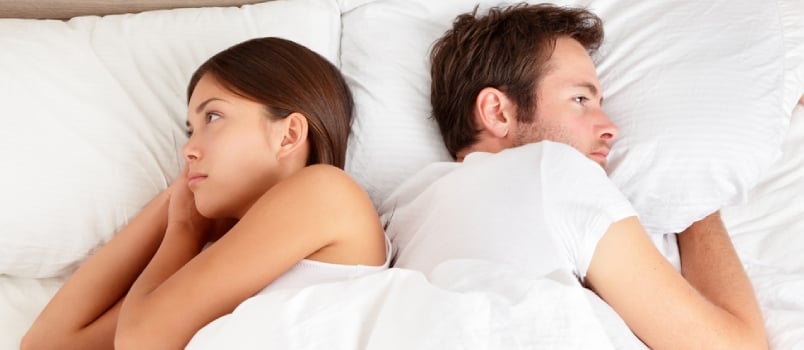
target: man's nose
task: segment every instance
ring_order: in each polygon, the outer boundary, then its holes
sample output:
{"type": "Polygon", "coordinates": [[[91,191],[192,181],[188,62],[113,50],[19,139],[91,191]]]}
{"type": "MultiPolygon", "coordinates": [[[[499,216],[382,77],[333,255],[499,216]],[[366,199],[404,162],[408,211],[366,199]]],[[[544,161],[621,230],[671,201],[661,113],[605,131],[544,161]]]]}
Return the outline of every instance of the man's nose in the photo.
{"type": "Polygon", "coordinates": [[[600,121],[599,128],[600,132],[599,136],[603,139],[609,141],[614,140],[618,135],[619,131],[618,127],[614,124],[604,111],[600,110],[600,121]]]}

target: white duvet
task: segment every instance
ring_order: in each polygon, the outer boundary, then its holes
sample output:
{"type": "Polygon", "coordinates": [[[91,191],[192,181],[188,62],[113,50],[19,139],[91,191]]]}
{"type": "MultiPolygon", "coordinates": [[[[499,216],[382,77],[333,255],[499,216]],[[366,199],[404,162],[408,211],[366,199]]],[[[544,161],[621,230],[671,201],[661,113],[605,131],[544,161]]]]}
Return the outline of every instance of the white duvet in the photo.
{"type": "Polygon", "coordinates": [[[533,349],[537,348],[604,349],[613,347],[584,290],[569,272],[557,271],[544,278],[525,279],[506,266],[471,260],[454,260],[441,264],[429,277],[412,270],[392,269],[355,280],[317,285],[300,289],[276,291],[248,299],[230,314],[222,317],[199,331],[189,345],[188,349],[434,349],[533,349]]]}

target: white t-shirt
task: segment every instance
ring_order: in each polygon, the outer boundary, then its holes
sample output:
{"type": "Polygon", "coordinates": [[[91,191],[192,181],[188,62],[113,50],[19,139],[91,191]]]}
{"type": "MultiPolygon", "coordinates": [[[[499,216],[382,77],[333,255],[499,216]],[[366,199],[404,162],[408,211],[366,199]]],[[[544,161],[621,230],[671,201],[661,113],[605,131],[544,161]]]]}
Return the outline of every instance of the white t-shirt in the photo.
{"type": "Polygon", "coordinates": [[[392,266],[422,271],[427,274],[440,263],[452,259],[477,259],[512,264],[528,276],[539,277],[558,269],[570,270],[582,280],[585,276],[597,243],[612,223],[636,214],[629,202],[613,184],[601,167],[568,145],[551,142],[540,142],[506,150],[495,154],[476,152],[466,157],[463,163],[445,162],[431,164],[400,186],[380,207],[380,212],[387,225],[386,232],[397,252],[392,266]]]}

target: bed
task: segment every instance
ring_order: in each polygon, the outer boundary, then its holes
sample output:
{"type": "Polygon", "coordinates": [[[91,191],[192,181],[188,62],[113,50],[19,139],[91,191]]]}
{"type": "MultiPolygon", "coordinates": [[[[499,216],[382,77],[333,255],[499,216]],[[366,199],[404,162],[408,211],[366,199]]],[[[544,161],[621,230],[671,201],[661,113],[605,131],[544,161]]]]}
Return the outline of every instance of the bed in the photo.
{"type": "MultiPolygon", "coordinates": [[[[428,48],[457,14],[494,5],[500,1],[418,0],[167,1],[108,2],[84,0],[0,2],[0,143],[0,332],[0,349],[15,349],[28,326],[70,273],[89,255],[110,238],[179,172],[181,160],[176,150],[184,141],[185,85],[195,67],[214,52],[251,37],[278,36],[301,42],[339,66],[353,91],[357,105],[346,169],[367,191],[378,208],[391,190],[428,163],[449,159],[429,113],[428,48]]],[[[606,111],[621,128],[621,137],[613,147],[607,171],[632,202],[659,248],[672,254],[672,233],[722,207],[723,218],[756,291],[773,349],[804,349],[804,152],[804,3],[794,0],[753,1],[736,4],[727,0],[655,2],[631,0],[557,0],[558,4],[587,6],[605,20],[606,40],[595,58],[606,98],[606,111]]],[[[252,298],[196,335],[189,348],[480,349],[549,348],[644,348],[611,309],[560,271],[540,279],[525,279],[504,267],[489,262],[453,261],[429,275],[397,269],[351,281],[319,285],[252,298]]]]}

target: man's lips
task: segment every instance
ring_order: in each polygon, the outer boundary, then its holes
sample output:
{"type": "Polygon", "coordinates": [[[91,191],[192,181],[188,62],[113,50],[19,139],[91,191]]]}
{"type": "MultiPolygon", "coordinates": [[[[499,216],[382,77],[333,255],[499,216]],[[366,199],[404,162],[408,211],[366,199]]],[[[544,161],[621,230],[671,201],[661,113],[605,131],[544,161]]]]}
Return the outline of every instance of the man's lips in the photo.
{"type": "Polygon", "coordinates": [[[601,149],[595,151],[590,154],[591,157],[597,160],[603,164],[607,161],[607,157],[609,153],[609,149],[601,149]]]}

